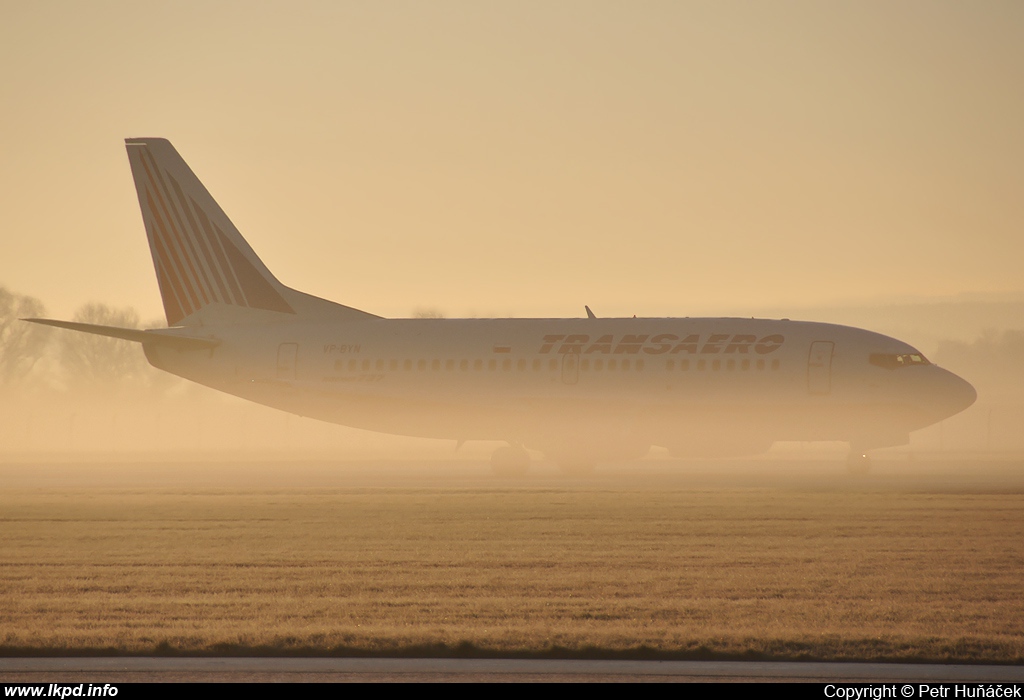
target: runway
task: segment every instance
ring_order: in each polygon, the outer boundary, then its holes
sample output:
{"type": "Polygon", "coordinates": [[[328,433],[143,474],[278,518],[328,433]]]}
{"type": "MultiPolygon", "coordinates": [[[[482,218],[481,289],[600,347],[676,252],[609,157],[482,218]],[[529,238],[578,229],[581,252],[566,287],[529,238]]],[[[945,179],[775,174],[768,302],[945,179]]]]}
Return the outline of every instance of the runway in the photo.
{"type": "Polygon", "coordinates": [[[849,663],[657,661],[608,660],[415,659],[373,658],[202,658],[123,657],[117,658],[0,658],[0,681],[8,683],[73,682],[535,682],[857,682],[892,682],[913,683],[964,682],[1024,683],[1024,666],[849,663]]]}

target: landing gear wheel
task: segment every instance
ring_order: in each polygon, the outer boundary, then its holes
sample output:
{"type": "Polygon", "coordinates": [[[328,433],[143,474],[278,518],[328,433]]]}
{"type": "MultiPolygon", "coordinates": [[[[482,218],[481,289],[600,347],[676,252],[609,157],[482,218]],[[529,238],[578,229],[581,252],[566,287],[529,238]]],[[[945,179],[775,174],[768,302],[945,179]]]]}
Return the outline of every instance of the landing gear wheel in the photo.
{"type": "Polygon", "coordinates": [[[868,474],[872,465],[871,458],[865,453],[857,451],[852,451],[848,457],[846,462],[848,474],[859,476],[868,474]]]}
{"type": "Polygon", "coordinates": [[[527,473],[530,463],[530,456],[523,447],[513,446],[498,448],[491,457],[492,470],[496,476],[505,477],[523,476],[527,473]]]}

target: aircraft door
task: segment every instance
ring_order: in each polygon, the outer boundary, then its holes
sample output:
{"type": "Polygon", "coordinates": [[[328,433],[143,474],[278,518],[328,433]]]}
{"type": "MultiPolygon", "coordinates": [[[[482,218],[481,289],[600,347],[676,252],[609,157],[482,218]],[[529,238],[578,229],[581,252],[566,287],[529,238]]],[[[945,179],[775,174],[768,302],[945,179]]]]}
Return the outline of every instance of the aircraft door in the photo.
{"type": "Polygon", "coordinates": [[[578,383],[579,371],[579,363],[580,357],[577,347],[575,352],[570,352],[563,355],[562,366],[562,383],[569,385],[574,385],[578,383]]]}
{"type": "Polygon", "coordinates": [[[830,341],[816,341],[811,344],[808,359],[807,379],[808,385],[808,393],[812,395],[826,395],[830,393],[831,387],[831,366],[834,349],[834,343],[830,341]]]}
{"type": "Polygon", "coordinates": [[[293,380],[297,378],[297,363],[298,343],[283,343],[279,345],[277,357],[276,372],[277,378],[283,380],[293,380]]]}

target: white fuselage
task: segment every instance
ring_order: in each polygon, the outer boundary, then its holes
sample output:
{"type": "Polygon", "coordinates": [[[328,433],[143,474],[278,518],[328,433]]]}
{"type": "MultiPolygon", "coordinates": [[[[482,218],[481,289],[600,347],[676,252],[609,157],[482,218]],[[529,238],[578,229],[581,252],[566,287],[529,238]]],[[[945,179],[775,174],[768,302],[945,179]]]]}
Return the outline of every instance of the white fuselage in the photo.
{"type": "Polygon", "coordinates": [[[642,455],[650,445],[666,446],[678,454],[742,454],[762,451],[778,440],[843,440],[861,449],[905,443],[910,431],[930,425],[971,405],[976,395],[968,383],[926,361],[908,344],[871,332],[832,324],[735,318],[629,318],[625,319],[367,320],[326,323],[239,324],[206,329],[221,342],[214,350],[184,351],[146,345],[147,356],[155,366],[211,387],[304,416],[377,431],[434,438],[509,440],[564,458],[594,459],[642,455]]]}
{"type": "Polygon", "coordinates": [[[651,445],[666,446],[675,454],[722,456],[763,452],[775,441],[848,440],[855,451],[906,443],[910,431],[930,425],[971,405],[976,395],[969,383],[931,364],[907,344],[872,332],[831,324],[737,318],[616,318],[554,319],[386,319],[285,286],[269,270],[169,141],[156,137],[138,137],[125,141],[168,328],[141,330],[50,319],[29,319],[46,325],[141,343],[152,365],[210,387],[304,416],[387,433],[459,440],[504,440],[511,444],[495,453],[495,467],[516,470],[529,461],[524,446],[538,449],[571,467],[643,455],[651,445]]]}

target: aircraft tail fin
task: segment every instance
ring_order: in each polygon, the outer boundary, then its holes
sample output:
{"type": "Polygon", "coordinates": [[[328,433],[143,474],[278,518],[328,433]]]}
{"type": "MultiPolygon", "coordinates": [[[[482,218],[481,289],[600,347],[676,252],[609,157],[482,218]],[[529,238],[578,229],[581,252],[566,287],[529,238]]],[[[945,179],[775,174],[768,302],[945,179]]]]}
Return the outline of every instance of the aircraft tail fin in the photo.
{"type": "Polygon", "coordinates": [[[270,313],[283,320],[289,316],[298,320],[313,317],[347,320],[377,318],[373,315],[296,291],[280,283],[259,258],[204,186],[169,142],[161,138],[126,138],[126,147],[136,187],[167,320],[169,326],[258,320],[270,313]]]}

